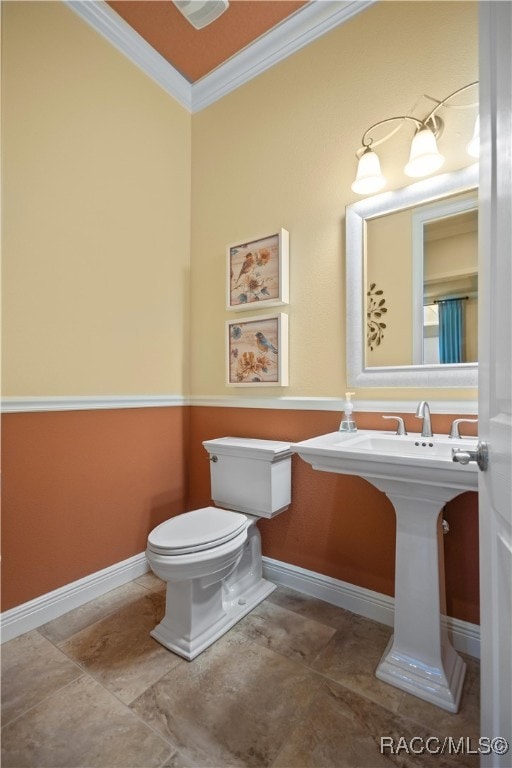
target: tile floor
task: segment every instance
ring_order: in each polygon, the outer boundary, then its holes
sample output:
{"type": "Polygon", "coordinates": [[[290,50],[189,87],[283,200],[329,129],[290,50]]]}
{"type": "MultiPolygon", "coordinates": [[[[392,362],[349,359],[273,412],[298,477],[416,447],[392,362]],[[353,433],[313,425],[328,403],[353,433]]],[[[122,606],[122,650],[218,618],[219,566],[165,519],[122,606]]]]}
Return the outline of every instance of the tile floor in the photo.
{"type": "Polygon", "coordinates": [[[225,768],[232,766],[287,768],[363,768],[428,766],[461,768],[478,765],[478,756],[446,755],[380,754],[380,737],[478,737],[479,709],[478,663],[470,657],[460,713],[454,716],[377,680],[373,674],[390,634],[390,628],[281,587],[218,642],[190,663],[167,651],[149,636],[149,630],[160,620],[164,609],[164,586],[150,573],[4,645],[2,651],[2,768],[225,768]]]}

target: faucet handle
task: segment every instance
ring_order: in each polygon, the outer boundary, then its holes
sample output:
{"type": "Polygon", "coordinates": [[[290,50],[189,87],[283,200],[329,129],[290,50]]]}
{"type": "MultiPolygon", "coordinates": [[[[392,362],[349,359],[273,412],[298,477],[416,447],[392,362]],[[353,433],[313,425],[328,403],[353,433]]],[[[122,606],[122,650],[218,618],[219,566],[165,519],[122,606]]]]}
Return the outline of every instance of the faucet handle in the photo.
{"type": "Polygon", "coordinates": [[[407,435],[407,433],[404,422],[403,418],[399,416],[384,416],[383,414],[382,418],[387,420],[392,419],[397,421],[396,435],[407,435]]]}
{"type": "Polygon", "coordinates": [[[461,439],[459,428],[460,423],[477,423],[479,419],[455,419],[452,423],[449,435],[449,438],[454,439],[461,439]]]}

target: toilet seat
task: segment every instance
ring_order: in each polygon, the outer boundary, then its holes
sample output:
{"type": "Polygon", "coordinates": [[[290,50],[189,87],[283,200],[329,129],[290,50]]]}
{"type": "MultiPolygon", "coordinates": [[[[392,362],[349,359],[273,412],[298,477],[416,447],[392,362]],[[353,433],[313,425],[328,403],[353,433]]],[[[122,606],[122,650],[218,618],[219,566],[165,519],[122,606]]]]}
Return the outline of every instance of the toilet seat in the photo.
{"type": "Polygon", "coordinates": [[[235,538],[247,528],[249,522],[246,516],[240,513],[214,507],[206,507],[181,514],[159,525],[148,536],[148,549],[154,553],[169,556],[190,554],[196,552],[200,552],[215,548],[235,538]]]}

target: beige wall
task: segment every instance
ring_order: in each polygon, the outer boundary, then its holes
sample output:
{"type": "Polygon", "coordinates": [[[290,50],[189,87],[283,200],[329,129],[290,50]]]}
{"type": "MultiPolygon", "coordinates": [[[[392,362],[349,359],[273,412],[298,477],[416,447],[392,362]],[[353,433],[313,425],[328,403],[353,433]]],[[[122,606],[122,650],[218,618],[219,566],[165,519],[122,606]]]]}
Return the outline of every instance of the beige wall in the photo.
{"type": "Polygon", "coordinates": [[[16,396],[185,393],[188,388],[188,336],[190,233],[190,114],[60,2],[4,2],[3,10],[2,113],[3,143],[3,394],[16,396]]]}
{"type": "Polygon", "coordinates": [[[457,282],[461,282],[461,291],[465,288],[464,281],[469,279],[478,272],[478,235],[476,231],[466,232],[451,236],[437,239],[427,243],[425,262],[425,281],[435,281],[431,288],[432,292],[442,296],[444,283],[446,281],[448,288],[453,291],[452,282],[457,288],[457,282]]]}
{"type": "MultiPolygon", "coordinates": [[[[52,395],[190,393],[194,395],[339,396],[345,391],[344,208],[359,198],[350,190],[359,138],[368,124],[391,114],[409,111],[423,92],[442,95],[477,77],[477,3],[389,2],[376,5],[191,118],[186,111],[60,2],[3,3],[3,148],[4,396],[52,395]],[[290,231],[291,299],[284,311],[290,315],[290,387],[243,391],[225,388],[224,320],[253,315],[225,311],[225,244],[283,228],[290,231]]],[[[396,145],[393,139],[390,156],[383,155],[383,168],[395,189],[409,182],[391,160],[396,145]]],[[[404,390],[358,390],[357,397],[404,397],[404,390]]],[[[474,398],[475,392],[433,391],[424,396],[474,398]]],[[[455,153],[447,170],[466,161],[455,153]]]]}
{"type": "MultiPolygon", "coordinates": [[[[269,388],[256,393],[263,396],[341,396],[345,390],[345,310],[344,207],[359,198],[350,190],[356,167],[355,153],[364,129],[379,119],[408,112],[424,93],[442,96],[478,78],[476,3],[386,2],[375,5],[193,117],[192,234],[192,305],[191,390],[193,395],[248,395],[249,390],[229,390],[224,385],[224,321],[233,314],[225,312],[225,245],[283,226],[290,231],[290,305],[284,309],[290,316],[290,385],[287,389],[269,388]]],[[[396,189],[410,182],[383,151],[383,170],[396,189]]],[[[404,398],[404,389],[359,390],[357,397],[404,398]]],[[[434,390],[425,396],[474,399],[475,391],[434,390]]],[[[444,168],[450,171],[468,163],[462,152],[446,153],[451,159],[444,168]]],[[[407,140],[400,146],[407,156],[407,140]]],[[[400,169],[407,160],[406,156],[400,159],[400,169]]]]}

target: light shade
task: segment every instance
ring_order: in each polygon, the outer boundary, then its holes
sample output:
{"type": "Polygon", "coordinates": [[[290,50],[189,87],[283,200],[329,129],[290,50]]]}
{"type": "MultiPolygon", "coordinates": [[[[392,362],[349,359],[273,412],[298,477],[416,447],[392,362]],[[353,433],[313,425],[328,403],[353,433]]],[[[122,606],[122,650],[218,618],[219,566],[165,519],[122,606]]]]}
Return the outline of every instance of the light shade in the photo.
{"type": "Polygon", "coordinates": [[[480,139],[479,120],[479,116],[477,116],[475,123],[474,131],[473,136],[466,148],[468,153],[471,157],[478,158],[480,153],[480,139]]]}
{"type": "Polygon", "coordinates": [[[355,192],[362,195],[375,193],[381,189],[386,184],[386,180],[381,171],[379,158],[374,151],[367,147],[359,160],[356,178],[350,188],[355,192]]]}
{"type": "Polygon", "coordinates": [[[177,8],[195,29],[200,30],[214,21],[229,7],[229,0],[173,0],[177,8]]]}
{"type": "Polygon", "coordinates": [[[411,177],[423,177],[435,172],[443,165],[445,158],[439,153],[435,137],[432,131],[427,127],[423,127],[414,136],[411,146],[409,161],[405,167],[405,173],[411,177]]]}

